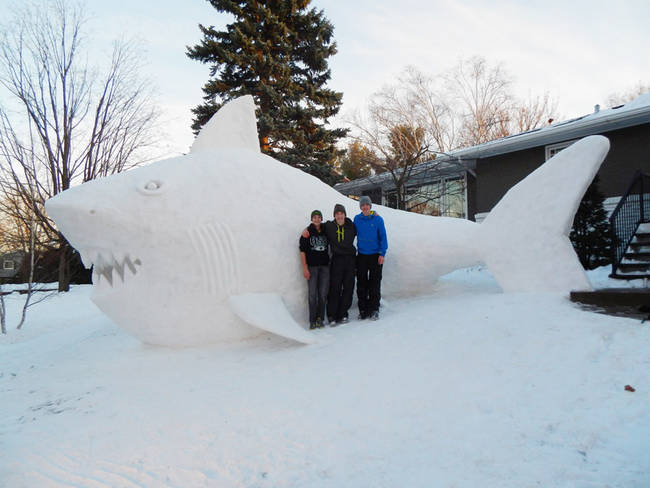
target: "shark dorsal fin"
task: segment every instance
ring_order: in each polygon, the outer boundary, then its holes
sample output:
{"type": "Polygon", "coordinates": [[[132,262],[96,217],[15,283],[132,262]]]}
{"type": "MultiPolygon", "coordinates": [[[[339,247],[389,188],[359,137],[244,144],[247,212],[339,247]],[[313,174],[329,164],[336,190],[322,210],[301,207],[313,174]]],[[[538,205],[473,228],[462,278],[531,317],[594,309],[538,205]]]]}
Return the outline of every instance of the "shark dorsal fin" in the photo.
{"type": "Polygon", "coordinates": [[[254,98],[250,95],[246,95],[235,99],[223,105],[211,118],[200,131],[190,149],[190,154],[202,151],[227,148],[238,148],[260,151],[256,122],[254,98]]]}

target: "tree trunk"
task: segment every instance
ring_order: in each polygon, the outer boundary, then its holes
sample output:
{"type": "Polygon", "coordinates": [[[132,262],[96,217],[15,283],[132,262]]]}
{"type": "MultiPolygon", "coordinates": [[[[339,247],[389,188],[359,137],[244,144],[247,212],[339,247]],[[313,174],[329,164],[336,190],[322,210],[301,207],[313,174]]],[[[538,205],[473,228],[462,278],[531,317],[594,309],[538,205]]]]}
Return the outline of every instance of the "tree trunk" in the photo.
{"type": "Polygon", "coordinates": [[[70,262],[72,255],[72,249],[68,243],[65,240],[60,249],[59,263],[58,284],[59,282],[58,289],[59,292],[65,292],[69,291],[70,285],[71,273],[70,266],[70,262]]]}
{"type": "Polygon", "coordinates": [[[16,329],[21,329],[25,321],[28,307],[29,307],[33,292],[34,271],[35,265],[35,238],[36,226],[35,221],[33,218],[30,227],[30,245],[29,250],[30,254],[29,265],[29,274],[27,290],[27,295],[23,307],[20,321],[16,329]]]}
{"type": "Polygon", "coordinates": [[[406,197],[405,193],[406,193],[405,189],[402,183],[401,182],[396,184],[397,207],[398,209],[402,210],[406,210],[406,197]]]}
{"type": "Polygon", "coordinates": [[[4,299],[4,296],[2,292],[2,287],[0,282],[0,331],[2,334],[6,334],[6,311],[4,299]]]}

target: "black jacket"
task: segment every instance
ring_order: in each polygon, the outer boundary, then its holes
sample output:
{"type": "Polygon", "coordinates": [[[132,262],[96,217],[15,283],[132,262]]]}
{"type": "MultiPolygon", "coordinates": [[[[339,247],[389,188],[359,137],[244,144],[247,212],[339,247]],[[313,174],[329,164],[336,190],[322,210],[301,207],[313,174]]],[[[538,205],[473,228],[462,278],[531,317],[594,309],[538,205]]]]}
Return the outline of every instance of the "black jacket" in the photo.
{"type": "Polygon", "coordinates": [[[305,253],[306,257],[307,266],[325,266],[329,264],[328,243],[328,238],[322,225],[321,224],[320,233],[312,223],[308,228],[310,236],[309,238],[300,237],[299,244],[300,251],[305,253]]]}
{"type": "Polygon", "coordinates": [[[329,242],[332,255],[356,255],[356,249],[354,245],[354,240],[356,236],[356,229],[352,221],[346,217],[343,227],[338,226],[335,220],[325,222],[324,226],[329,242]]]}

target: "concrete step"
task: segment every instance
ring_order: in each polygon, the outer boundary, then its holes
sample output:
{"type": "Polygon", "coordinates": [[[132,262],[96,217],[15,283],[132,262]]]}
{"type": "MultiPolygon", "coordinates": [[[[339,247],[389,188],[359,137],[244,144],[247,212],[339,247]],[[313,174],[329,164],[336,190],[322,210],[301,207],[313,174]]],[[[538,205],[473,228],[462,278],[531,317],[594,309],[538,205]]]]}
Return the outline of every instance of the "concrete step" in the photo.
{"type": "Polygon", "coordinates": [[[624,260],[627,259],[634,261],[639,261],[650,262],[650,252],[626,252],[623,257],[624,257],[624,260]]]}
{"type": "Polygon", "coordinates": [[[623,274],[634,273],[638,272],[646,275],[650,275],[650,263],[638,262],[633,263],[629,263],[621,262],[617,267],[618,272],[623,274]]]}
{"type": "Polygon", "coordinates": [[[650,222],[647,222],[639,224],[638,231],[644,233],[650,233],[650,222]]]}
{"type": "Polygon", "coordinates": [[[650,243],[647,243],[632,241],[626,250],[626,252],[650,252],[650,243]]]}
{"type": "Polygon", "coordinates": [[[650,243],[650,233],[641,233],[637,231],[632,241],[632,242],[643,243],[650,243]]]}
{"type": "Polygon", "coordinates": [[[621,306],[644,307],[650,306],[650,288],[614,288],[610,289],[602,289],[591,291],[572,291],[570,295],[571,301],[592,305],[607,306],[621,306]]]}
{"type": "Polygon", "coordinates": [[[621,260],[621,265],[639,265],[650,266],[650,260],[646,259],[624,258],[625,259],[621,260]]]}
{"type": "Polygon", "coordinates": [[[650,273],[645,273],[647,274],[637,272],[627,273],[617,270],[616,274],[610,274],[609,277],[614,279],[629,280],[646,279],[650,280],[650,273]]]}

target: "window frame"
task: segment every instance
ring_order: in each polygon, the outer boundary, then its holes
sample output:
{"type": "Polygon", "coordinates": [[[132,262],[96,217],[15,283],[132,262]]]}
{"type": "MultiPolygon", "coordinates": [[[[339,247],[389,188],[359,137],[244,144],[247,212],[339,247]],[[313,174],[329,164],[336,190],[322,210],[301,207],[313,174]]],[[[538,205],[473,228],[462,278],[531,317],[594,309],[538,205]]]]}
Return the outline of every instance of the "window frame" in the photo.
{"type": "Polygon", "coordinates": [[[573,140],[557,143],[545,146],[545,161],[548,161],[552,157],[559,153],[562,150],[568,147],[579,139],[573,139],[573,140]]]}

